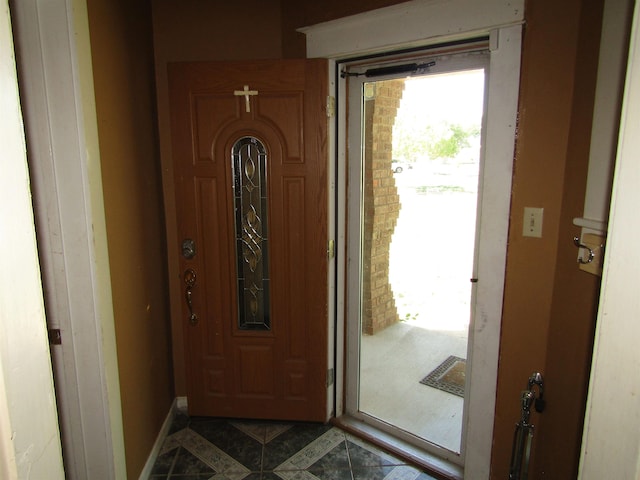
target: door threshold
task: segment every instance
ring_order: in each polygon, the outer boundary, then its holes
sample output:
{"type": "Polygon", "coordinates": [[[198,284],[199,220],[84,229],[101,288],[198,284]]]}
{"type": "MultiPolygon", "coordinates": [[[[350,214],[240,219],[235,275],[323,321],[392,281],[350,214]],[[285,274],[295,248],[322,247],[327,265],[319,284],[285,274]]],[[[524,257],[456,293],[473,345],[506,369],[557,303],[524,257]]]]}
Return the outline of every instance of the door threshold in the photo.
{"type": "Polygon", "coordinates": [[[463,480],[464,474],[464,469],[458,465],[440,458],[416,447],[403,440],[394,437],[388,433],[347,415],[331,419],[331,423],[352,434],[372,443],[377,446],[385,449],[391,453],[412,464],[425,470],[431,475],[444,480],[463,480]]]}

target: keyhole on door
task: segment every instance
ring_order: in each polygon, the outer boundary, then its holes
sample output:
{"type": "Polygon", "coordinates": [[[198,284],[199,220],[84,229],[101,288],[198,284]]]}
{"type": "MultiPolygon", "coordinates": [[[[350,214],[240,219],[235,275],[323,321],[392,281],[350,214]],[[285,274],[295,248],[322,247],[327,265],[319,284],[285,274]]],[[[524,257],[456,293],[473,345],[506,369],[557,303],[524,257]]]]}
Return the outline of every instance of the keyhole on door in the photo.
{"type": "Polygon", "coordinates": [[[182,241],[182,254],[185,259],[192,259],[195,255],[196,253],[195,244],[194,240],[187,238],[182,241]]]}

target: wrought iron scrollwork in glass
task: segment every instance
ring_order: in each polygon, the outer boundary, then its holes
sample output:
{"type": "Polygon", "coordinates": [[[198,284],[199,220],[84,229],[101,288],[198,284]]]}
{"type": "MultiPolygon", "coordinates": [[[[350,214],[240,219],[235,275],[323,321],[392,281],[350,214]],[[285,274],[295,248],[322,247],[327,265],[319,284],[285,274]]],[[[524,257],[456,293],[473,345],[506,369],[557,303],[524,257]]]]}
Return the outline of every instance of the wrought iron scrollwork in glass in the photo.
{"type": "Polygon", "coordinates": [[[266,150],[260,139],[248,136],[239,139],[232,147],[232,169],[234,185],[235,225],[238,298],[238,327],[244,330],[270,330],[269,297],[268,229],[267,214],[267,159],[266,150]]]}

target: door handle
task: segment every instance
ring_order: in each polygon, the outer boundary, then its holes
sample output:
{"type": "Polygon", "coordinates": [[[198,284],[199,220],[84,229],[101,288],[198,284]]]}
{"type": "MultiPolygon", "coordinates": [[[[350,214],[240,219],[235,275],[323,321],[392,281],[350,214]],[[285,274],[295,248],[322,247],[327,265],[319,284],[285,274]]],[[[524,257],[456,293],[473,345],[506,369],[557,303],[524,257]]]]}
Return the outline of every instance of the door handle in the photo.
{"type": "Polygon", "coordinates": [[[185,298],[189,312],[189,321],[191,325],[195,325],[198,323],[198,319],[197,315],[193,311],[193,305],[192,300],[193,292],[193,288],[196,282],[196,272],[190,268],[185,271],[184,276],[184,280],[186,285],[185,294],[185,298]]]}

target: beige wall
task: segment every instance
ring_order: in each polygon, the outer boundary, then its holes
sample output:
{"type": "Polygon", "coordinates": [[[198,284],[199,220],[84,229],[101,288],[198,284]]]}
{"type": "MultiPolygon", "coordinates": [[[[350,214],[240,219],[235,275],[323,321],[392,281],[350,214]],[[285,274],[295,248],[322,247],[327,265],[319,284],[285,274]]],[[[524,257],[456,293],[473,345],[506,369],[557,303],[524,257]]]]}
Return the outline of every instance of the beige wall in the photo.
{"type": "Polygon", "coordinates": [[[143,2],[104,0],[90,0],[88,6],[104,199],[111,276],[126,457],[128,478],[137,478],[145,463],[173,399],[170,335],[167,297],[164,223],[156,128],[151,20],[150,8],[143,2]]]}

